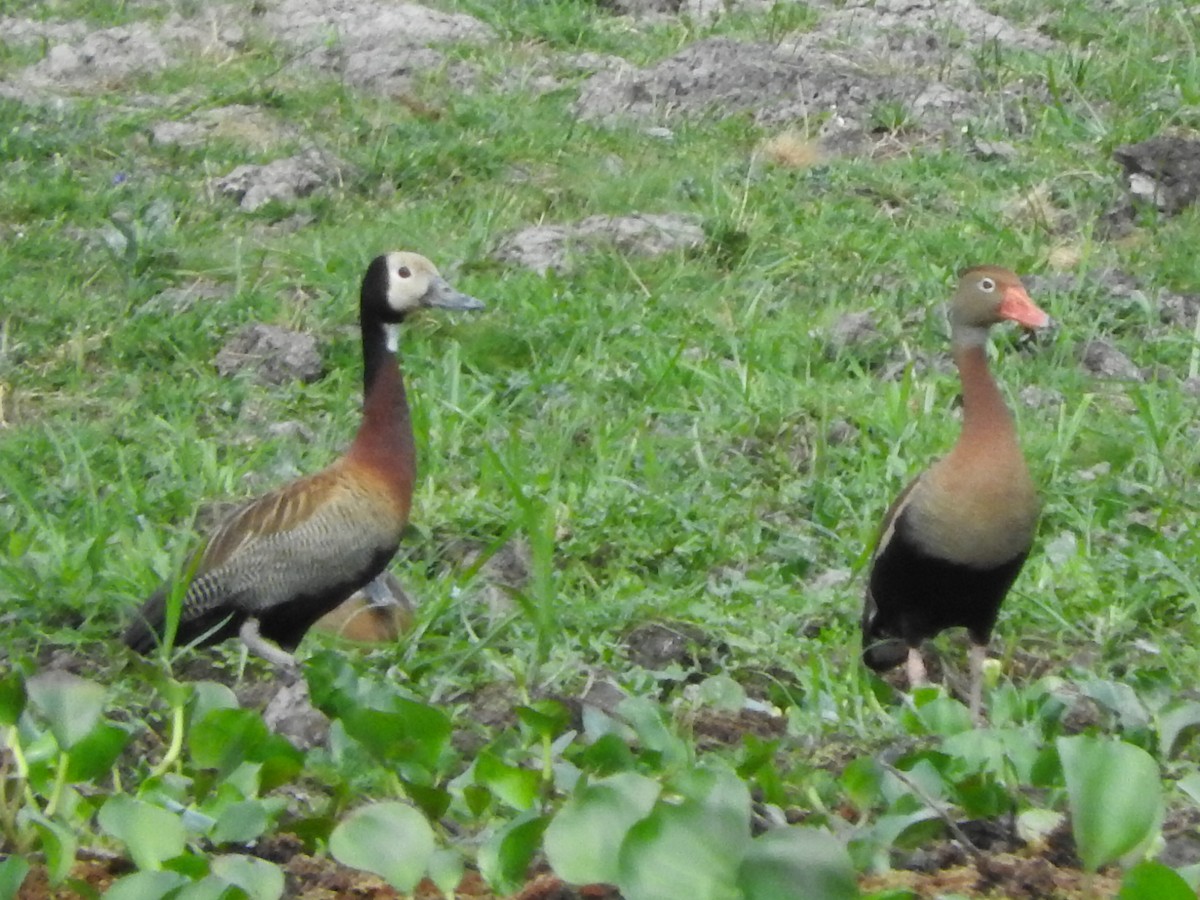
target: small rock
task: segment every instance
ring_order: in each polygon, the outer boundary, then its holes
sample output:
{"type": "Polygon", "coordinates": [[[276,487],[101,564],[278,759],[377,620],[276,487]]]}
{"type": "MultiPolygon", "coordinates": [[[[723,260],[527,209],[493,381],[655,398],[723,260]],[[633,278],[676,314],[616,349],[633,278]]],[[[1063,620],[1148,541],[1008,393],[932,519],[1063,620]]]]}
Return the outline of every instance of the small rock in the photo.
{"type": "Polygon", "coordinates": [[[1107,379],[1120,380],[1145,381],[1142,373],[1132,360],[1108,341],[1103,339],[1096,339],[1088,342],[1083,349],[1082,362],[1085,369],[1094,376],[1107,379]]]}
{"type": "Polygon", "coordinates": [[[311,335],[292,331],[274,325],[254,324],[241,329],[217,354],[215,364],[221,376],[229,376],[246,369],[252,370],[257,381],[261,383],[277,385],[296,380],[312,383],[322,375],[323,369],[315,338],[311,335]]]}
{"type": "Polygon", "coordinates": [[[598,709],[610,716],[617,716],[617,710],[621,703],[628,695],[611,677],[600,677],[590,678],[579,700],[586,706],[590,706],[598,709]]]}
{"type": "Polygon", "coordinates": [[[279,438],[290,441],[310,443],[315,439],[315,435],[308,426],[296,420],[284,420],[286,421],[271,422],[266,425],[266,434],[273,438],[279,438]]]}
{"type": "Polygon", "coordinates": [[[1164,323],[1177,325],[1186,328],[1193,328],[1200,317],[1200,294],[1177,294],[1164,290],[1159,296],[1158,301],[1160,318],[1164,323]]]}
{"type": "Polygon", "coordinates": [[[809,580],[808,588],[814,592],[841,587],[849,582],[852,576],[851,570],[844,568],[826,569],[809,580]]]}
{"type": "Polygon", "coordinates": [[[839,317],[830,328],[828,334],[829,343],[836,349],[858,346],[875,340],[881,336],[875,324],[873,313],[865,311],[858,311],[845,314],[839,317]]]}
{"type": "Polygon", "coordinates": [[[844,419],[837,419],[830,425],[825,439],[830,445],[837,446],[853,443],[857,439],[860,432],[856,426],[844,419]]]}
{"type": "Polygon", "coordinates": [[[216,284],[199,281],[187,286],[167,288],[152,297],[136,310],[135,315],[166,314],[176,314],[188,310],[198,301],[220,299],[227,295],[227,290],[216,284]]]}
{"type": "Polygon", "coordinates": [[[625,638],[626,651],[632,663],[648,670],[662,670],[674,663],[686,668],[698,668],[695,649],[706,642],[704,633],[695,626],[676,622],[668,623],[651,622],[637,626],[625,638]]]}
{"type": "Polygon", "coordinates": [[[1200,198],[1200,139],[1161,135],[1143,142],[1119,147],[1113,153],[1115,159],[1125,169],[1129,190],[1136,199],[1151,203],[1168,215],[1174,215],[1200,198]]]}
{"type": "Polygon", "coordinates": [[[1200,397],[1200,377],[1192,376],[1184,380],[1181,385],[1183,391],[1190,396],[1200,397]]]}
{"type": "Polygon", "coordinates": [[[1013,145],[1007,142],[999,141],[990,141],[975,139],[970,146],[975,156],[986,161],[999,160],[1008,162],[1017,158],[1017,150],[1013,145]]]}
{"type": "Polygon", "coordinates": [[[300,678],[279,688],[262,713],[263,721],[269,729],[286,738],[303,751],[311,749],[324,743],[328,735],[330,724],[328,719],[312,705],[305,679],[300,678]]]}
{"type": "Polygon", "coordinates": [[[500,261],[524,266],[542,274],[549,270],[566,271],[571,250],[592,250],[607,244],[631,255],[656,256],[676,249],[696,247],[704,243],[704,233],[693,217],[670,214],[636,214],[622,217],[592,216],[574,224],[534,226],[504,237],[493,256],[500,261]]]}
{"type": "Polygon", "coordinates": [[[314,148],[297,155],[262,165],[242,165],[216,181],[215,186],[220,193],[238,200],[242,210],[253,211],[274,200],[287,203],[308,195],[318,188],[341,179],[345,166],[341,161],[314,148]]]}
{"type": "Polygon", "coordinates": [[[1033,409],[1048,409],[1055,410],[1061,408],[1065,402],[1063,394],[1057,390],[1033,384],[1024,386],[1019,392],[1018,397],[1023,406],[1033,409]]]}

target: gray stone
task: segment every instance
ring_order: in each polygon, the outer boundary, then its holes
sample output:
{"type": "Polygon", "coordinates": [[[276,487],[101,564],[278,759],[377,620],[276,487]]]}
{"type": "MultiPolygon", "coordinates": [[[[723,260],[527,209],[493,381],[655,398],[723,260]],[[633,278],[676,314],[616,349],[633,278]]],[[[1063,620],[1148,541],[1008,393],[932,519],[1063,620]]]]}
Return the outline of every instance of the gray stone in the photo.
{"type": "Polygon", "coordinates": [[[241,165],[214,183],[217,191],[238,201],[242,209],[252,212],[273,200],[288,203],[308,195],[318,188],[341,180],[344,164],[332,156],[314,148],[300,154],[263,165],[241,165]]]}
{"type": "Polygon", "coordinates": [[[223,377],[247,370],[261,383],[277,385],[292,381],[312,382],[321,377],[323,369],[315,338],[311,335],[289,330],[278,326],[260,323],[247,326],[235,334],[218,353],[215,359],[216,368],[223,377]]]}
{"type": "Polygon", "coordinates": [[[703,231],[693,217],[670,214],[636,214],[622,217],[593,216],[574,224],[532,226],[503,239],[494,255],[498,260],[523,266],[544,274],[548,270],[566,271],[572,251],[590,251],[607,244],[631,255],[656,256],[676,249],[700,246],[704,241],[703,231]]]}
{"type": "Polygon", "coordinates": [[[1128,380],[1141,382],[1145,380],[1142,373],[1132,360],[1110,342],[1104,339],[1095,339],[1088,342],[1084,347],[1082,355],[1083,366],[1089,373],[1099,378],[1114,380],[1128,380]]]}

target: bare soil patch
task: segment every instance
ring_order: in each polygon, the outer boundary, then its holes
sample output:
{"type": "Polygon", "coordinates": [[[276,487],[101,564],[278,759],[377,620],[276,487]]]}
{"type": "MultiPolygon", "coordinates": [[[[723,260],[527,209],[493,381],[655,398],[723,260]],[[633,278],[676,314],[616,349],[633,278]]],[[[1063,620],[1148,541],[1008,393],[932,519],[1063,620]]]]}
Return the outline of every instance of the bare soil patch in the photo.
{"type": "Polygon", "coordinates": [[[593,216],[571,224],[545,225],[532,226],[503,238],[494,254],[495,259],[529,268],[540,273],[553,269],[560,272],[568,270],[574,253],[587,251],[602,245],[614,246],[627,254],[639,256],[657,256],[674,250],[695,248],[704,243],[704,233],[695,217],[673,214],[636,214],[627,216],[593,216]]]}

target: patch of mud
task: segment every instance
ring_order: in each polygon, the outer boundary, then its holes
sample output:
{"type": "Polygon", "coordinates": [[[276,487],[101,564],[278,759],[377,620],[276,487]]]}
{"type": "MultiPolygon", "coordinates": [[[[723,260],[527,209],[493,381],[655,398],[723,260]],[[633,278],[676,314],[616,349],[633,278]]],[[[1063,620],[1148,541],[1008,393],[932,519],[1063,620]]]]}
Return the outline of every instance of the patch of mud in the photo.
{"type": "Polygon", "coordinates": [[[236,200],[244,211],[254,211],[273,201],[287,204],[312,193],[319,188],[334,184],[340,184],[347,169],[346,165],[336,158],[315,148],[299,154],[262,165],[247,164],[240,166],[214,182],[215,189],[220,193],[236,200]]]}
{"type": "Polygon", "coordinates": [[[656,19],[672,16],[683,15],[698,21],[710,21],[735,11],[768,11],[775,5],[776,0],[599,0],[599,5],[617,14],[627,15],[640,19],[656,19]]]}
{"type": "Polygon", "coordinates": [[[624,638],[625,653],[633,664],[652,671],[660,671],[674,665],[691,670],[702,670],[709,667],[710,659],[709,645],[711,641],[701,628],[690,624],[678,622],[648,622],[635,627],[624,638]]]}
{"type": "Polygon", "coordinates": [[[773,715],[763,710],[745,709],[730,711],[711,709],[702,709],[697,712],[690,722],[698,750],[709,750],[721,747],[735,747],[741,745],[745,736],[749,734],[764,740],[780,739],[786,734],[786,718],[780,715],[773,715]]]}
{"type": "Polygon", "coordinates": [[[1095,339],[1085,343],[1081,356],[1082,366],[1093,376],[1107,380],[1144,381],[1145,376],[1136,364],[1125,354],[1110,342],[1104,339],[1095,339]]]}
{"type": "Polygon", "coordinates": [[[570,268],[570,258],[576,253],[589,252],[606,245],[615,247],[623,253],[640,256],[657,256],[679,249],[688,249],[701,246],[706,238],[695,217],[673,214],[635,214],[627,216],[592,216],[573,224],[532,226],[503,238],[494,254],[496,260],[525,267],[543,274],[549,270],[564,272],[570,268]]]}
{"type": "MultiPolygon", "coordinates": [[[[183,52],[224,58],[244,44],[244,33],[238,25],[220,19],[217,12],[210,12],[206,20],[172,17],[160,24],[140,23],[82,33],[72,28],[46,32],[44,37],[58,41],[50,45],[43,59],[27,67],[0,84],[0,95],[28,102],[43,102],[57,91],[94,92],[118,88],[131,77],[162,70],[175,63],[183,52]]],[[[24,34],[37,35],[38,27],[26,25],[19,30],[24,34]]]]}
{"type": "Polygon", "coordinates": [[[9,45],[25,45],[46,42],[54,44],[81,40],[87,33],[87,28],[82,22],[68,21],[44,21],[0,16],[0,40],[9,45]]]}
{"type": "Polygon", "coordinates": [[[988,43],[1046,51],[1054,42],[1040,34],[1018,29],[967,0],[863,0],[826,13],[817,29],[778,45],[744,42],[722,36],[696,42],[669,58],[642,70],[628,64],[598,73],[586,82],[575,110],[585,120],[613,121],[625,118],[660,122],[676,116],[727,115],[749,111],[763,124],[802,122],[821,140],[821,154],[826,157],[857,149],[857,142],[872,133],[904,128],[942,132],[980,116],[1007,116],[1009,104],[981,96],[970,75],[977,67],[974,54],[988,43]]]}
{"type": "Polygon", "coordinates": [[[263,721],[270,730],[284,737],[301,750],[308,750],[326,744],[330,728],[330,720],[312,704],[306,682],[302,677],[288,682],[282,683],[266,705],[262,713],[263,721]]]}
{"type": "Polygon", "coordinates": [[[234,335],[218,353],[214,361],[219,374],[227,377],[248,369],[260,384],[278,385],[293,381],[313,382],[322,376],[323,368],[315,337],[269,324],[256,323],[245,327],[234,335]]]}
{"type": "Polygon", "coordinates": [[[296,137],[298,132],[260,108],[246,105],[233,105],[195,112],[183,120],[159,122],[151,127],[151,141],[159,146],[178,146],[188,148],[202,147],[212,140],[230,140],[258,150],[267,150],[285,140],[296,137]]]}
{"type": "Polygon", "coordinates": [[[445,54],[429,45],[468,41],[485,41],[493,35],[489,27],[469,14],[443,12],[415,3],[389,3],[378,0],[341,0],[331,3],[308,0],[284,0],[267,11],[262,24],[271,35],[302,52],[300,64],[339,74],[347,84],[382,93],[408,89],[415,75],[439,69],[446,63],[445,54]]]}
{"type": "Polygon", "coordinates": [[[228,288],[216,283],[202,280],[198,280],[185,286],[168,288],[154,295],[136,310],[135,315],[175,315],[187,311],[200,302],[212,301],[226,298],[229,294],[228,288]]]}
{"type": "Polygon", "coordinates": [[[820,46],[851,51],[856,59],[873,59],[904,69],[943,69],[948,65],[964,65],[964,54],[993,42],[1002,46],[1045,52],[1055,47],[1055,42],[1042,34],[1017,27],[1002,17],[986,11],[973,0],[850,0],[844,3],[824,3],[826,7],[837,7],[824,13],[818,27],[812,32],[797,38],[796,47],[820,46]]]}
{"type": "Polygon", "coordinates": [[[1152,204],[1168,216],[1176,214],[1200,198],[1200,139],[1161,135],[1143,142],[1119,147],[1113,153],[1115,159],[1124,169],[1129,192],[1136,201],[1152,204]]]}

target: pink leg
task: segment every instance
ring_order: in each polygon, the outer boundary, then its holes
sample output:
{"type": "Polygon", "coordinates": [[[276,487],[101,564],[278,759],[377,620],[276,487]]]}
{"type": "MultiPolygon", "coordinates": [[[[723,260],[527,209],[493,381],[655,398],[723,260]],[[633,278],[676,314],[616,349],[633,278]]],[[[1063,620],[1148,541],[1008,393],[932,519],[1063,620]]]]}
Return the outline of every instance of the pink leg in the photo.
{"type": "Polygon", "coordinates": [[[910,689],[927,684],[928,680],[925,666],[919,648],[909,647],[906,666],[910,689]]]}
{"type": "Polygon", "coordinates": [[[985,724],[982,711],[982,690],[983,670],[988,654],[986,645],[972,643],[970,649],[970,695],[969,699],[972,718],[977,727],[985,724]]]}

